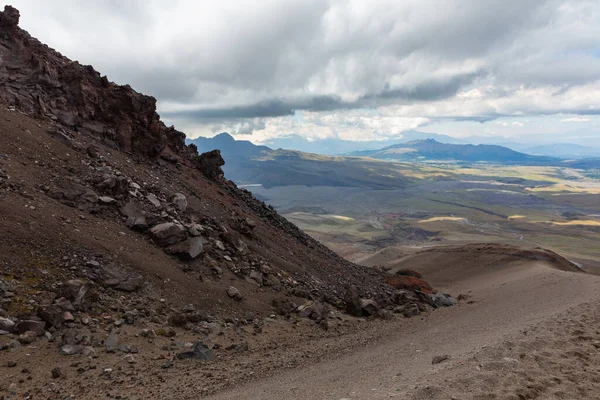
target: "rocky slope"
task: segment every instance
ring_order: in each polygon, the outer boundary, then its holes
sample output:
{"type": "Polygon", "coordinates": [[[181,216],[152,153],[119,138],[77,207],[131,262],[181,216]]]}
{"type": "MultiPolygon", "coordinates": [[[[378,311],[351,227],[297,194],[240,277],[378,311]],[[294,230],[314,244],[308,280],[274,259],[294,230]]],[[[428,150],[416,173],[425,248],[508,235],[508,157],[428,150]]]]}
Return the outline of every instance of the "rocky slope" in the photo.
{"type": "Polygon", "coordinates": [[[309,237],[262,202],[224,178],[219,150],[199,155],[195,146],[185,146],[185,134],[163,124],[156,112],[156,99],[112,83],[92,68],[70,60],[36,40],[18,27],[19,12],[8,5],[0,15],[0,373],[0,396],[48,398],[153,397],[166,387],[174,389],[163,398],[185,398],[207,393],[239,381],[321,357],[336,346],[319,347],[319,338],[334,338],[357,329],[363,318],[413,316],[439,305],[439,296],[395,288],[386,284],[384,272],[351,264],[309,237]],[[185,384],[186,374],[192,375],[194,385],[185,384]]]}

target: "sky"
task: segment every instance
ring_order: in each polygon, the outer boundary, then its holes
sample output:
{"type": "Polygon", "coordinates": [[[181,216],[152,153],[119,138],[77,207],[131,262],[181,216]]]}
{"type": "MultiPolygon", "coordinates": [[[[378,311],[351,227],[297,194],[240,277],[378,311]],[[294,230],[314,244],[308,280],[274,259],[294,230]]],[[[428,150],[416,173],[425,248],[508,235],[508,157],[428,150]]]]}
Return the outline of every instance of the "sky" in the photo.
{"type": "Polygon", "coordinates": [[[85,0],[13,0],[11,4],[21,11],[21,28],[70,58],[92,66],[118,84],[129,84],[140,92],[157,97],[160,116],[192,138],[226,132],[258,143],[295,134],[311,140],[330,138],[360,141],[396,138],[409,129],[458,136],[500,136],[507,140],[526,142],[570,141],[600,146],[600,1],[516,0],[263,0],[259,1],[205,0],[85,0]]]}

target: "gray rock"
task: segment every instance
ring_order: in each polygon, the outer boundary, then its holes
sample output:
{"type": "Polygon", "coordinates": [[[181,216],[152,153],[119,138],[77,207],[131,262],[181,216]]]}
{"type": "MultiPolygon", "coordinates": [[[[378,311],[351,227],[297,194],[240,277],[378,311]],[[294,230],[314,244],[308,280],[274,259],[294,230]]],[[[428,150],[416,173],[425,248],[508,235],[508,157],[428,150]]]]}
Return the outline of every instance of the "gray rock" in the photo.
{"type": "Polygon", "coordinates": [[[187,238],[187,234],[184,227],[178,224],[172,223],[164,223],[157,225],[150,229],[150,235],[154,242],[160,247],[164,247],[178,243],[183,241],[187,238]]]}
{"type": "Polygon", "coordinates": [[[31,331],[27,331],[18,336],[18,341],[22,344],[29,344],[35,341],[37,337],[38,336],[36,332],[31,331]]]}
{"type": "Polygon", "coordinates": [[[83,351],[84,347],[79,345],[62,345],[60,349],[60,354],[65,355],[73,355],[81,353],[83,351]]]}
{"type": "Polygon", "coordinates": [[[15,322],[7,318],[0,317],[0,330],[11,332],[13,329],[15,325],[15,322]]]}
{"type": "Polygon", "coordinates": [[[260,286],[264,285],[263,284],[263,274],[257,271],[251,271],[250,276],[249,274],[249,279],[260,286]]]}
{"type": "Polygon", "coordinates": [[[194,345],[191,351],[184,352],[177,355],[177,358],[182,359],[210,360],[212,359],[213,355],[213,350],[204,345],[202,341],[197,341],[194,345]]]}
{"type": "Polygon", "coordinates": [[[361,309],[363,313],[364,314],[368,316],[374,315],[378,315],[377,314],[380,308],[378,304],[375,300],[369,299],[362,299],[361,302],[361,309]]]}
{"type": "Polygon", "coordinates": [[[185,196],[181,193],[174,193],[176,194],[172,197],[171,201],[176,208],[179,212],[184,212],[187,208],[188,204],[185,196]]]}
{"type": "Polygon", "coordinates": [[[43,308],[38,311],[38,316],[44,321],[51,327],[59,328],[64,322],[63,315],[64,317],[64,312],[60,306],[56,305],[51,305],[43,308]]]}
{"type": "Polygon", "coordinates": [[[126,226],[131,229],[141,231],[147,229],[147,222],[145,214],[134,202],[128,202],[125,206],[121,207],[120,211],[123,215],[127,217],[126,226]]]}
{"type": "Polygon", "coordinates": [[[237,301],[241,301],[243,298],[242,294],[240,293],[238,289],[233,286],[231,286],[227,289],[227,293],[229,297],[237,301]]]}
{"type": "Polygon", "coordinates": [[[346,312],[351,315],[357,316],[359,317],[363,315],[361,299],[358,290],[355,286],[351,286],[346,292],[344,297],[346,312]]]}
{"type": "Polygon", "coordinates": [[[161,207],[161,204],[157,197],[153,194],[151,193],[147,195],[146,198],[154,207],[159,208],[161,207]]]}
{"type": "Polygon", "coordinates": [[[194,237],[201,236],[204,230],[204,228],[202,225],[198,224],[193,224],[188,226],[188,231],[189,235],[194,237]]]}
{"type": "Polygon", "coordinates": [[[106,351],[110,353],[116,352],[116,351],[118,347],[118,336],[116,332],[115,331],[111,331],[107,338],[105,342],[106,351]]]}
{"type": "Polygon", "coordinates": [[[108,196],[102,196],[98,198],[98,202],[101,204],[108,205],[115,204],[116,202],[117,201],[113,198],[108,196]]]}
{"type": "Polygon", "coordinates": [[[38,336],[44,335],[45,331],[45,327],[46,323],[44,321],[28,320],[22,320],[16,323],[13,329],[13,332],[20,334],[30,331],[34,332],[38,336]]]}
{"type": "Polygon", "coordinates": [[[76,306],[80,305],[85,303],[87,299],[87,295],[92,285],[80,280],[69,280],[65,282],[64,281],[59,291],[59,295],[69,300],[76,306]]]}
{"type": "Polygon", "coordinates": [[[457,303],[456,299],[449,295],[441,293],[438,293],[431,295],[432,297],[434,307],[438,308],[443,307],[448,307],[456,305],[457,303]]]}
{"type": "Polygon", "coordinates": [[[190,237],[183,241],[176,244],[170,246],[166,248],[166,252],[176,256],[183,260],[191,260],[196,258],[202,253],[203,249],[204,239],[200,237],[190,237]]]}

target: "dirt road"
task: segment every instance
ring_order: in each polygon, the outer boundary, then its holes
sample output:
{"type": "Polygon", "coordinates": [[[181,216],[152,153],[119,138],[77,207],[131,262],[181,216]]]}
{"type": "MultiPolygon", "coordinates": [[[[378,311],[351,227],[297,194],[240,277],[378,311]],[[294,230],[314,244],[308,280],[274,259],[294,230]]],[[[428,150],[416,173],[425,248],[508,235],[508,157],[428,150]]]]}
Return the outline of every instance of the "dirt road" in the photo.
{"type": "MultiPolygon", "coordinates": [[[[539,398],[592,398],[598,388],[594,382],[578,381],[576,386],[589,385],[587,394],[567,390],[574,377],[573,371],[594,367],[587,354],[600,337],[593,324],[580,322],[597,314],[596,306],[584,304],[600,298],[600,277],[558,270],[539,262],[517,264],[479,274],[473,280],[466,276],[445,288],[452,293],[468,293],[473,303],[436,311],[424,319],[403,320],[396,323],[388,339],[375,345],[359,348],[353,353],[306,368],[288,372],[216,395],[212,399],[367,399],[394,398],[428,399],[473,398],[536,398],[519,397],[519,393],[537,382],[553,379],[558,389],[539,398]],[[502,379],[518,370],[517,365],[531,372],[531,376],[513,384],[502,379]],[[442,355],[451,355],[448,361],[432,366],[432,358],[442,355]],[[547,358],[546,363],[552,367],[540,366],[538,353],[547,358]],[[585,352],[583,357],[568,355],[579,350],[585,352]],[[485,370],[488,362],[494,365],[491,372],[485,370]],[[557,365],[556,360],[566,360],[566,365],[557,365]],[[526,353],[512,354],[515,350],[526,353]]],[[[545,391],[550,385],[544,384],[534,390],[545,391]]]]}

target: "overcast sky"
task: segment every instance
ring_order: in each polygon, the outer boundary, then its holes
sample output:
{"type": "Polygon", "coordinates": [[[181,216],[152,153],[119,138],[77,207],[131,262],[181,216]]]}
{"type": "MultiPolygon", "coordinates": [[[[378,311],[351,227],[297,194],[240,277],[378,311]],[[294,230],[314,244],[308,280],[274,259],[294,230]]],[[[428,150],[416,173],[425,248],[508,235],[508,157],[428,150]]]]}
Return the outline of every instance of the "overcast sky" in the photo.
{"type": "Polygon", "coordinates": [[[533,140],[553,134],[588,137],[600,143],[600,1],[456,0],[278,0],[242,1],[220,0],[85,0],[15,0],[11,3],[21,11],[21,27],[68,57],[93,66],[114,81],[156,97],[161,117],[193,137],[227,131],[257,141],[294,134],[312,138],[337,137],[353,140],[387,139],[412,129],[462,136],[502,135],[517,140],[533,140]]]}

